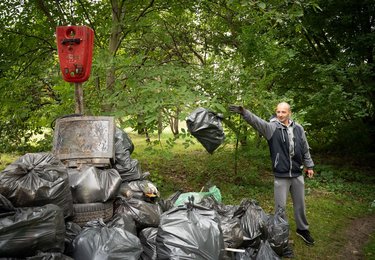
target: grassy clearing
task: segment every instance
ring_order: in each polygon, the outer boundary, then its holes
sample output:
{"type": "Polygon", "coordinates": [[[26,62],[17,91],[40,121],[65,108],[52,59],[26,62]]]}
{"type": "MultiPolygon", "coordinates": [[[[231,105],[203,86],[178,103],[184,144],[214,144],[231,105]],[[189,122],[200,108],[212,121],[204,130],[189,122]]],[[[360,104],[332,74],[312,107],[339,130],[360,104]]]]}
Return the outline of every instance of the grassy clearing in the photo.
{"type": "MultiPolygon", "coordinates": [[[[143,169],[150,172],[152,180],[157,183],[162,195],[166,197],[178,189],[185,191],[198,191],[205,185],[209,183],[218,186],[222,193],[223,203],[234,205],[239,203],[244,198],[256,199],[264,210],[268,213],[273,213],[273,177],[270,171],[268,148],[265,142],[257,145],[253,142],[239,152],[237,170],[235,174],[235,158],[233,146],[226,145],[210,156],[199,143],[184,149],[178,143],[171,149],[161,146],[147,149],[144,141],[137,136],[131,136],[136,148],[132,156],[140,161],[143,169]]],[[[290,238],[294,243],[295,259],[342,259],[341,253],[352,237],[347,237],[345,232],[353,219],[375,213],[375,208],[370,205],[375,198],[375,177],[369,172],[361,168],[345,167],[341,162],[340,166],[327,164],[327,159],[314,158],[317,165],[316,169],[317,175],[312,179],[306,179],[306,194],[307,214],[310,224],[311,231],[316,241],[316,246],[308,247],[295,233],[295,225],[290,197],[288,203],[288,214],[290,221],[290,238]]],[[[374,255],[375,239],[372,239],[365,249],[366,259],[370,259],[374,255]]],[[[345,257],[350,260],[350,255],[345,257]]]]}
{"type": "Polygon", "coordinates": [[[375,234],[373,233],[370,237],[370,241],[366,244],[364,249],[365,253],[365,254],[369,260],[371,259],[375,259],[375,234]]]}
{"type": "Polygon", "coordinates": [[[0,170],[2,170],[9,164],[19,157],[19,156],[20,155],[16,154],[0,153],[0,170]]]}
{"type": "MultiPolygon", "coordinates": [[[[241,149],[236,158],[233,145],[226,144],[217,150],[211,155],[207,153],[201,145],[194,140],[195,144],[191,144],[188,148],[184,148],[184,140],[177,140],[173,147],[168,145],[167,140],[172,137],[166,133],[161,136],[161,142],[157,145],[148,145],[144,137],[132,133],[128,134],[136,147],[131,157],[139,160],[143,171],[149,171],[151,180],[157,185],[162,197],[166,198],[177,190],[187,191],[200,191],[205,185],[215,184],[221,191],[224,205],[236,205],[246,198],[257,200],[266,213],[273,213],[273,178],[270,168],[268,149],[265,141],[259,144],[251,143],[246,147],[241,149]],[[236,172],[235,170],[236,160],[237,164],[236,172]]],[[[342,164],[329,164],[327,158],[314,158],[317,165],[316,170],[318,174],[312,179],[306,179],[306,192],[307,214],[313,236],[316,240],[316,245],[308,248],[295,233],[295,228],[290,197],[288,205],[288,214],[290,221],[290,238],[294,243],[295,259],[343,259],[340,254],[352,237],[347,237],[345,232],[353,219],[370,214],[375,214],[375,207],[372,203],[375,199],[375,175],[361,167],[347,167],[342,164]]],[[[375,253],[375,241],[373,233],[372,239],[365,247],[366,259],[374,259],[375,253]]],[[[0,154],[0,170],[19,156],[14,154],[0,154]]],[[[153,135],[151,141],[158,140],[153,135]]],[[[345,259],[351,259],[348,255],[345,259]]]]}

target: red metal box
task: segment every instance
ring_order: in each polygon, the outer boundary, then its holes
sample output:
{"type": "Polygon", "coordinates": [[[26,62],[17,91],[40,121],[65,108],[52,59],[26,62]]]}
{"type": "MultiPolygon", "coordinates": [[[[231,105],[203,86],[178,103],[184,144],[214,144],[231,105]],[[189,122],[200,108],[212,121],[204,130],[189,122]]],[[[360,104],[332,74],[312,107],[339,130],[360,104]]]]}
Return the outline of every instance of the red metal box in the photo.
{"type": "Polygon", "coordinates": [[[77,83],[86,81],[90,76],[92,60],[94,37],[94,32],[91,28],[84,26],[57,26],[56,31],[57,47],[61,71],[64,80],[68,82],[75,82],[77,83]]]}

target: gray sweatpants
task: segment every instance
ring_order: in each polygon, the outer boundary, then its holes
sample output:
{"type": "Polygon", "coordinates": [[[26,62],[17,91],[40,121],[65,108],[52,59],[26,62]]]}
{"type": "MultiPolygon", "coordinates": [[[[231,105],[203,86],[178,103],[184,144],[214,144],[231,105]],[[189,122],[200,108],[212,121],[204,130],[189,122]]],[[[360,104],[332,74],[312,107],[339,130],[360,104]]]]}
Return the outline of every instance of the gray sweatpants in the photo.
{"type": "Polygon", "coordinates": [[[304,176],[303,175],[293,178],[282,178],[274,177],[274,189],[275,211],[280,207],[286,209],[286,204],[289,191],[290,191],[292,199],[295,219],[297,228],[303,230],[308,230],[309,226],[306,218],[305,203],[305,197],[304,176]]]}

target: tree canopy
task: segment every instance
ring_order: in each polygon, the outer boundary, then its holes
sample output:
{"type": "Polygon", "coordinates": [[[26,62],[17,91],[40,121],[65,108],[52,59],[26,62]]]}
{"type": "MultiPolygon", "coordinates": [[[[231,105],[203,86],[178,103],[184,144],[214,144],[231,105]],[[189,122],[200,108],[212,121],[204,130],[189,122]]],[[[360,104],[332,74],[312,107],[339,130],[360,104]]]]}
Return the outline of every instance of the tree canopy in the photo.
{"type": "Polygon", "coordinates": [[[229,104],[241,104],[267,120],[273,112],[274,106],[281,101],[291,102],[295,118],[304,125],[313,147],[337,151],[369,151],[374,143],[374,108],[375,72],[374,61],[375,27],[374,22],[375,4],[373,0],[308,0],[302,1],[280,0],[263,1],[217,0],[184,1],[136,0],[78,0],[74,1],[10,0],[0,4],[0,84],[1,126],[0,150],[5,151],[26,148],[30,145],[30,138],[36,134],[45,134],[55,119],[61,116],[74,113],[74,87],[62,80],[59,69],[55,34],[56,26],[65,25],[87,25],[95,31],[93,62],[90,79],[83,84],[85,113],[89,115],[114,115],[120,124],[140,131],[160,131],[169,125],[176,136],[179,132],[178,120],[182,120],[199,105],[225,114],[225,125],[228,129],[245,131],[237,117],[232,116],[226,111],[229,104]]]}

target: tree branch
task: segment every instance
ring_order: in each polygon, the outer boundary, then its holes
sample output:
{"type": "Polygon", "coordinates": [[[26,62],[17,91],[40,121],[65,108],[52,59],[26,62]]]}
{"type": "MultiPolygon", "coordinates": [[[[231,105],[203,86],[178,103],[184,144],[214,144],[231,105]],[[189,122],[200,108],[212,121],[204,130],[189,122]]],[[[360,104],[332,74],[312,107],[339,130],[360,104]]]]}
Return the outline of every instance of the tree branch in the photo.
{"type": "Polygon", "coordinates": [[[4,31],[10,33],[19,35],[37,39],[43,42],[44,43],[45,43],[49,46],[50,50],[56,50],[56,47],[52,45],[51,44],[46,38],[43,38],[35,35],[31,35],[23,32],[15,31],[8,29],[4,29],[4,31]]]}
{"type": "Polygon", "coordinates": [[[43,0],[37,0],[37,5],[41,11],[42,11],[49,21],[49,23],[55,27],[56,27],[56,23],[54,19],[51,15],[50,9],[49,11],[45,5],[43,0]]]}

